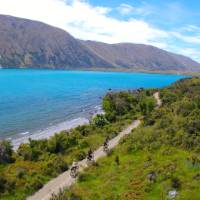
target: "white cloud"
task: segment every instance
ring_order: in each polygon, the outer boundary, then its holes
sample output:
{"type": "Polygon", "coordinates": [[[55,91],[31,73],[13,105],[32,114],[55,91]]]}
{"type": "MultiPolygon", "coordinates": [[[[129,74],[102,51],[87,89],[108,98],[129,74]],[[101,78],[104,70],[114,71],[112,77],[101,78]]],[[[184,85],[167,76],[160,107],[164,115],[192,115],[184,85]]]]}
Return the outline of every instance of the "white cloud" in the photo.
{"type": "Polygon", "coordinates": [[[133,6],[126,4],[122,4],[118,7],[118,11],[122,14],[124,14],[122,15],[126,14],[124,15],[129,14],[135,10],[133,6]]]}
{"type": "Polygon", "coordinates": [[[172,35],[177,38],[185,42],[189,43],[200,44],[200,35],[190,36],[182,34],[178,32],[172,32],[172,35]]]}
{"type": "Polygon", "coordinates": [[[200,34],[200,27],[198,27],[194,25],[188,25],[184,27],[180,30],[183,31],[193,33],[199,32],[200,34]]]}
{"type": "Polygon", "coordinates": [[[142,5],[137,7],[138,6],[133,6],[129,4],[122,3],[118,8],[117,6],[117,11],[122,15],[128,15],[128,16],[132,15],[143,16],[147,16],[151,14],[155,11],[155,8],[149,4],[148,4],[144,2],[142,2],[142,5]]]}
{"type": "MultiPolygon", "coordinates": [[[[110,43],[128,42],[137,43],[151,44],[161,48],[168,49],[168,39],[174,35],[170,32],[164,31],[151,25],[143,20],[132,18],[127,19],[129,20],[120,20],[109,15],[112,8],[93,6],[89,4],[86,0],[0,0],[0,13],[20,17],[41,21],[49,24],[55,26],[59,27],[67,31],[77,38],[83,39],[100,41],[110,43]]],[[[127,13],[137,8],[132,7],[128,5],[124,4],[122,7],[125,9],[122,11],[127,13]]],[[[180,38],[183,36],[181,34],[176,36],[185,41],[189,42],[188,38],[180,38]]]]}
{"type": "Polygon", "coordinates": [[[102,7],[97,7],[91,6],[88,2],[84,1],[76,0],[71,1],[57,0],[14,0],[0,0],[0,13],[42,21],[52,25],[57,26],[64,29],[68,31],[77,38],[95,40],[111,43],[123,42],[146,43],[152,43],[149,41],[158,40],[168,35],[163,31],[159,30],[152,27],[147,23],[141,20],[131,19],[127,20],[118,20],[114,18],[106,16],[110,12],[110,8],[102,7]]]}

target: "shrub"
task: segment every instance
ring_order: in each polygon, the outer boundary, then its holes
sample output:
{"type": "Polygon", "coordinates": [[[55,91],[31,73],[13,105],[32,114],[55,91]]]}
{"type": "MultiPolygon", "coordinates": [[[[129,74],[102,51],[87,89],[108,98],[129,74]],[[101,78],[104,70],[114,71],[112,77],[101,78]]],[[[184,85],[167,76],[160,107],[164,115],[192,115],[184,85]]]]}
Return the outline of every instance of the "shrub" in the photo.
{"type": "Polygon", "coordinates": [[[10,163],[14,161],[13,157],[13,153],[12,146],[10,141],[7,141],[3,140],[5,141],[0,141],[0,164],[5,163],[10,163]]]}
{"type": "Polygon", "coordinates": [[[61,173],[68,170],[69,168],[68,163],[61,157],[63,156],[58,156],[55,162],[57,167],[57,172],[61,173]]]}
{"type": "Polygon", "coordinates": [[[52,177],[56,176],[56,175],[68,170],[69,169],[69,165],[68,164],[63,158],[61,155],[57,155],[59,156],[56,156],[50,160],[49,161],[46,165],[43,170],[43,173],[46,175],[48,175],[52,177]]]}
{"type": "Polygon", "coordinates": [[[66,134],[65,132],[61,132],[60,134],[56,134],[48,140],[48,151],[51,153],[62,153],[69,148],[77,144],[78,142],[77,143],[77,138],[75,136],[66,134]]]}
{"type": "Polygon", "coordinates": [[[121,116],[135,109],[137,105],[138,102],[135,95],[133,93],[127,92],[121,92],[117,93],[109,93],[104,97],[103,102],[103,109],[105,110],[107,119],[110,121],[114,121],[114,120],[117,115],[121,116]]]}
{"type": "Polygon", "coordinates": [[[79,145],[80,148],[83,149],[89,147],[89,145],[88,141],[84,140],[85,141],[82,141],[79,145]]]}
{"type": "Polygon", "coordinates": [[[17,151],[18,155],[23,157],[24,160],[30,160],[31,162],[32,158],[32,151],[29,145],[30,144],[21,144],[18,149],[17,151]]]}
{"type": "Polygon", "coordinates": [[[79,126],[74,130],[76,130],[83,136],[88,136],[91,132],[92,130],[90,125],[82,125],[84,126],[79,126]]]}
{"type": "Polygon", "coordinates": [[[13,191],[15,188],[16,183],[14,179],[10,179],[10,180],[7,178],[2,174],[0,174],[0,193],[4,193],[13,191]]]}
{"type": "Polygon", "coordinates": [[[143,97],[140,101],[140,109],[142,113],[142,114],[146,115],[152,112],[155,107],[156,104],[154,99],[151,97],[143,97]]]}
{"type": "Polygon", "coordinates": [[[104,115],[99,115],[98,113],[98,115],[94,117],[92,122],[95,126],[100,127],[102,127],[106,125],[107,123],[108,125],[108,121],[104,115]]]}
{"type": "Polygon", "coordinates": [[[87,154],[83,151],[78,152],[75,156],[75,159],[78,161],[80,161],[86,158],[87,154]]]}
{"type": "Polygon", "coordinates": [[[29,181],[26,185],[26,188],[28,192],[32,192],[38,190],[42,188],[44,184],[44,180],[42,176],[38,175],[37,175],[33,177],[32,176],[30,183],[29,181]]]}
{"type": "Polygon", "coordinates": [[[27,174],[27,169],[22,167],[18,167],[16,170],[16,174],[17,178],[21,179],[22,178],[27,174]]]}
{"type": "Polygon", "coordinates": [[[6,186],[7,181],[5,177],[2,175],[0,175],[0,193],[4,193],[6,186]]]}
{"type": "Polygon", "coordinates": [[[180,189],[181,187],[181,182],[179,178],[175,177],[171,179],[172,187],[172,188],[176,189],[180,189]]]}

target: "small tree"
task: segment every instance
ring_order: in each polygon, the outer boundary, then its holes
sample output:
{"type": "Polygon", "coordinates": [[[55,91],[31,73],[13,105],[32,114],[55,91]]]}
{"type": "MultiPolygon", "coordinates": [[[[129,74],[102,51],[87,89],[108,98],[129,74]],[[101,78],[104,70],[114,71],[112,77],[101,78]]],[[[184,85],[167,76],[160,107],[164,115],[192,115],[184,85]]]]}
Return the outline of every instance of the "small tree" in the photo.
{"type": "Polygon", "coordinates": [[[108,125],[108,122],[104,115],[100,115],[98,114],[93,120],[94,125],[98,127],[102,127],[106,125],[107,123],[108,125]]]}
{"type": "Polygon", "coordinates": [[[29,144],[21,144],[18,149],[17,151],[18,155],[23,157],[24,160],[28,160],[31,161],[32,159],[32,151],[29,144]]]}
{"type": "Polygon", "coordinates": [[[3,193],[5,189],[7,181],[1,173],[0,175],[0,193],[3,193]]]}
{"type": "Polygon", "coordinates": [[[0,164],[3,163],[9,163],[13,161],[13,153],[12,146],[10,141],[7,141],[3,140],[5,141],[0,141],[0,164]]]}

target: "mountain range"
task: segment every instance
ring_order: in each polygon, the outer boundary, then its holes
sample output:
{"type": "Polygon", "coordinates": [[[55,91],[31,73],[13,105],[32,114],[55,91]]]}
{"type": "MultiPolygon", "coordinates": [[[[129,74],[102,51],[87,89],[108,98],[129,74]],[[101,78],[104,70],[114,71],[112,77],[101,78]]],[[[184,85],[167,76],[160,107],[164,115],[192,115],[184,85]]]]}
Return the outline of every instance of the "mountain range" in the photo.
{"type": "Polygon", "coordinates": [[[150,45],[126,43],[113,44],[109,44],[93,41],[85,41],[77,39],[64,30],[36,21],[4,15],[0,15],[0,66],[4,68],[38,68],[61,69],[86,69],[90,70],[94,69],[103,70],[118,70],[141,71],[164,71],[189,72],[200,71],[200,64],[197,62],[187,57],[169,52],[150,45]]]}

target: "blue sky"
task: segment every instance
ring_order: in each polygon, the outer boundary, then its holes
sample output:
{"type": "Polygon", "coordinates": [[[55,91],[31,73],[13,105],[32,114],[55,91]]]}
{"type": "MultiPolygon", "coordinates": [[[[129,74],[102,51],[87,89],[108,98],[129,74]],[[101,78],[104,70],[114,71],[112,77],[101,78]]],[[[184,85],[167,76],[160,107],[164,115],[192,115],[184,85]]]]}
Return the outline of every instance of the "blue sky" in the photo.
{"type": "Polygon", "coordinates": [[[135,13],[133,8],[133,10],[128,15],[124,16],[120,16],[117,12],[113,12],[113,16],[119,18],[124,18],[135,17],[139,19],[143,19],[149,22],[154,24],[165,28],[169,28],[178,26],[182,26],[186,25],[191,24],[198,26],[200,25],[200,21],[198,20],[200,16],[200,2],[197,0],[145,0],[147,1],[139,0],[128,0],[124,1],[120,0],[110,0],[106,1],[98,0],[90,0],[89,2],[93,5],[105,7],[109,7],[114,8],[118,7],[121,5],[127,5],[132,7],[136,9],[140,9],[142,13],[135,13]]]}
{"type": "Polygon", "coordinates": [[[0,14],[6,14],[41,21],[64,29],[73,35],[74,37],[89,40],[95,40],[110,43],[128,42],[137,43],[142,43],[156,46],[163,49],[188,56],[200,62],[200,0],[114,0],[14,0],[0,0],[0,14]]]}
{"type": "Polygon", "coordinates": [[[109,14],[115,18],[129,20],[127,19],[133,18],[144,21],[150,24],[154,27],[168,32],[178,32],[174,36],[168,37],[165,41],[170,47],[165,48],[168,50],[187,55],[199,61],[200,61],[200,13],[200,1],[196,0],[148,0],[144,1],[140,0],[128,0],[124,1],[120,0],[111,0],[107,1],[97,0],[90,0],[89,2],[93,5],[111,8],[122,8],[122,13],[119,13],[119,9],[112,9],[112,12],[109,14]],[[124,13],[123,11],[124,7],[124,13]]]}

